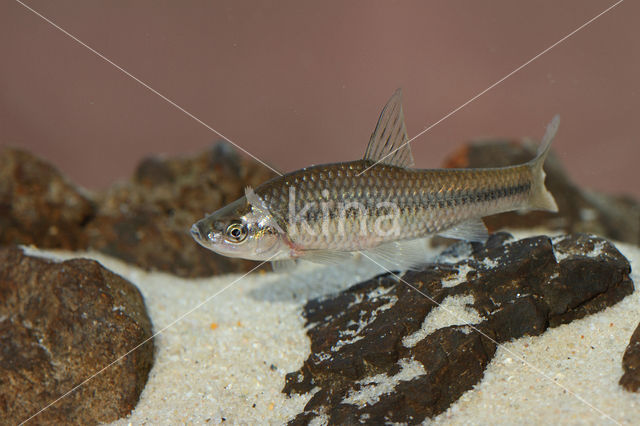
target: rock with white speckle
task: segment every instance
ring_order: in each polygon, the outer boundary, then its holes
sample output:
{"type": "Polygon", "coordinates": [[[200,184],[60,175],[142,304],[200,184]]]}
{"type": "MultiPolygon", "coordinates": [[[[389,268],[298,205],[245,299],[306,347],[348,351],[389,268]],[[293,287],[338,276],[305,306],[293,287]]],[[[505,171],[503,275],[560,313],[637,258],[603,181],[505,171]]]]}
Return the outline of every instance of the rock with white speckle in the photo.
{"type": "Polygon", "coordinates": [[[399,422],[414,424],[443,412],[464,393],[480,381],[499,344],[524,336],[538,336],[546,330],[599,311],[618,302],[633,291],[629,263],[612,244],[598,237],[580,234],[551,238],[543,236],[514,241],[505,233],[493,235],[485,245],[462,243],[466,248],[453,248],[439,257],[455,263],[434,263],[419,271],[411,271],[402,275],[402,280],[391,274],[381,275],[328,298],[311,300],[304,308],[312,352],[300,370],[289,374],[283,392],[290,394],[313,394],[303,411],[290,423],[303,424],[323,416],[331,423],[338,424],[366,421],[374,423],[399,422]],[[460,256],[468,249],[469,257],[460,256]]]}
{"type": "Polygon", "coordinates": [[[26,255],[17,247],[0,248],[0,419],[2,424],[17,424],[35,415],[34,424],[96,424],[115,420],[127,414],[134,408],[145,385],[153,360],[154,345],[151,336],[151,325],[142,296],[136,287],[93,260],[75,259],[59,263],[26,255]],[[137,346],[136,350],[102,372],[100,370],[137,346]],[[76,391],[65,395],[75,387],[91,378],[76,391]]]}

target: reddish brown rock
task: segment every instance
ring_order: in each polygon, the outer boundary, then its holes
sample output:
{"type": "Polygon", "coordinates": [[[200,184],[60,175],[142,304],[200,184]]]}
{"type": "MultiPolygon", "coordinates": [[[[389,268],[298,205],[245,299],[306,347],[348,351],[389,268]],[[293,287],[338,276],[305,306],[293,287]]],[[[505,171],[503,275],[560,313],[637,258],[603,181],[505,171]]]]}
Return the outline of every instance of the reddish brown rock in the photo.
{"type": "Polygon", "coordinates": [[[622,361],[622,365],[625,372],[618,383],[630,392],[638,392],[640,389],[640,323],[630,338],[630,341],[626,349],[622,361]]]}
{"type": "Polygon", "coordinates": [[[22,150],[5,148],[0,153],[0,244],[32,244],[46,248],[83,249],[87,244],[82,230],[94,213],[94,206],[90,199],[69,182],[51,165],[22,150]]]}
{"type": "Polygon", "coordinates": [[[485,245],[461,242],[449,248],[436,263],[426,266],[423,270],[406,272],[402,276],[403,282],[391,274],[381,275],[338,294],[307,302],[303,311],[311,344],[311,354],[298,371],[288,374],[283,392],[303,394],[315,392],[302,412],[290,424],[307,424],[322,415],[332,424],[385,424],[390,422],[416,424],[443,412],[464,393],[481,380],[485,369],[495,354],[497,344],[528,335],[540,335],[548,329],[602,310],[618,302],[633,291],[628,261],[606,240],[582,234],[561,237],[551,240],[545,235],[513,242],[508,234],[493,234],[485,245]],[[435,307],[457,298],[461,306],[456,315],[473,314],[473,328],[459,320],[418,334],[426,320],[433,320],[435,307]]]}
{"type": "Polygon", "coordinates": [[[189,232],[191,225],[208,213],[216,210],[242,196],[246,186],[257,186],[274,176],[269,170],[251,160],[242,158],[226,144],[220,143],[212,149],[194,157],[165,159],[158,157],[148,158],[139,165],[131,181],[115,185],[100,197],[100,206],[96,218],[88,226],[86,230],[90,247],[146,269],[164,271],[185,277],[198,277],[224,273],[246,271],[255,266],[254,262],[220,256],[199,246],[192,238],[189,232]]]}
{"type": "Polygon", "coordinates": [[[5,149],[0,156],[0,245],[19,244],[32,244],[42,248],[59,248],[73,250],[94,249],[149,270],[159,270],[185,277],[198,277],[233,272],[244,272],[255,266],[255,262],[223,257],[201,247],[193,240],[189,232],[191,225],[205,215],[242,196],[246,186],[256,186],[273,177],[273,173],[252,160],[241,158],[228,144],[220,143],[209,150],[193,157],[164,159],[160,157],[150,157],[141,162],[131,180],[116,184],[103,193],[91,194],[80,191],[65,179],[53,166],[25,152],[14,149],[5,149]]]}
{"type": "MultiPolygon", "coordinates": [[[[201,247],[193,241],[188,231],[193,222],[243,195],[245,186],[256,187],[274,176],[272,172],[251,160],[241,157],[228,144],[220,143],[209,150],[191,158],[174,158],[150,157],[141,162],[131,180],[115,185],[104,193],[93,195],[94,201],[70,184],[50,165],[22,151],[6,149],[0,157],[0,244],[34,244],[40,247],[74,249],[92,248],[149,270],[159,270],[185,277],[199,277],[231,272],[242,272],[254,267],[257,263],[219,256],[201,247]]],[[[624,197],[613,197],[580,190],[568,178],[556,159],[552,155],[546,163],[547,184],[560,206],[560,215],[543,212],[517,213],[512,212],[484,218],[491,230],[537,226],[569,232],[588,232],[627,242],[640,243],[640,204],[624,197]]],[[[500,166],[524,162],[532,158],[534,150],[515,143],[495,142],[469,145],[453,155],[447,167],[477,167],[500,166]]]]}
{"type": "MultiPolygon", "coordinates": [[[[559,161],[552,152],[545,163],[546,185],[554,196],[559,208],[559,214],[535,211],[524,214],[517,212],[508,212],[488,217],[483,220],[492,231],[507,228],[521,228],[525,229],[540,226],[569,233],[581,232],[599,235],[615,240],[640,245],[640,202],[629,197],[607,195],[580,188],[572,182],[559,161]]],[[[535,156],[536,148],[533,144],[523,144],[513,141],[483,141],[469,144],[452,154],[444,166],[449,168],[470,167],[498,167],[521,164],[530,160],[535,156]]]]}
{"type": "MultiPolygon", "coordinates": [[[[16,424],[27,419],[135,347],[151,337],[152,329],[141,294],[134,286],[119,276],[107,270],[94,260],[78,259],[57,263],[25,255],[16,247],[0,248],[0,419],[2,424],[16,424]]],[[[119,362],[113,365],[35,417],[34,424],[94,424],[112,421],[128,414],[135,406],[146,382],[153,359],[153,341],[150,340],[119,362]]]]}

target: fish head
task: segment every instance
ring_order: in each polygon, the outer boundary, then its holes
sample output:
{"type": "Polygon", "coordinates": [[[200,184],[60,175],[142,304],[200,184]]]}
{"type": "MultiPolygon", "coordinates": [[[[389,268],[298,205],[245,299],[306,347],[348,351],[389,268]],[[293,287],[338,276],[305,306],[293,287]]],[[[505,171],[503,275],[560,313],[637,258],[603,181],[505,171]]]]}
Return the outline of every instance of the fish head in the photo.
{"type": "Polygon", "coordinates": [[[288,258],[290,250],[289,241],[286,234],[280,227],[263,202],[249,187],[245,196],[207,216],[194,224],[191,229],[192,237],[202,246],[224,256],[262,261],[271,260],[280,260],[288,258]]]}

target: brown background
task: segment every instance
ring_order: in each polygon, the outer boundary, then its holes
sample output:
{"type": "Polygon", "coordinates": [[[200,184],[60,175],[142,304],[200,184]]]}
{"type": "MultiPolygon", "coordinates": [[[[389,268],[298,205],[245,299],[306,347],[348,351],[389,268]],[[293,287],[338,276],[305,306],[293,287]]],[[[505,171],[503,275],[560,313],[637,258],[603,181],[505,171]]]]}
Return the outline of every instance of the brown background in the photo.
{"type": "MultiPolygon", "coordinates": [[[[411,137],[613,4],[612,0],[536,1],[228,1],[30,1],[26,3],[257,156],[283,171],[319,163],[360,158],[383,105],[396,87],[403,87],[408,131],[411,137]]],[[[153,153],[173,154],[198,152],[211,144],[217,136],[13,0],[0,2],[0,143],[21,146],[49,159],[79,184],[98,189],[130,174],[141,157],[153,153]]],[[[467,140],[488,136],[540,137],[550,117],[559,112],[563,120],[554,147],[575,180],[583,186],[640,196],[640,48],[640,1],[626,1],[412,143],[418,167],[437,167],[451,151],[467,140]]]]}

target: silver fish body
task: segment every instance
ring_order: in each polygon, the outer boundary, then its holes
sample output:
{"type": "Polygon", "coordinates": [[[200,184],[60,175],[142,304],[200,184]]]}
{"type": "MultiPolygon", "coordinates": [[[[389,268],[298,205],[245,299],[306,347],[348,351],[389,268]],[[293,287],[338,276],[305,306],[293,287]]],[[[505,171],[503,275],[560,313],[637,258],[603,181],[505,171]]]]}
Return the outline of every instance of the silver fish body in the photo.
{"type": "Polygon", "coordinates": [[[273,179],[252,190],[248,188],[245,197],[197,222],[191,230],[198,243],[221,254],[259,260],[307,259],[332,264],[349,253],[363,251],[389,258],[403,256],[411,258],[401,266],[413,265],[419,258],[401,243],[437,234],[473,240],[486,239],[487,231],[479,218],[505,211],[527,209],[558,211],[554,199],[544,186],[543,164],[558,125],[557,116],[549,126],[536,158],[525,164],[503,168],[418,170],[411,168],[413,161],[406,134],[400,101],[400,93],[396,92],[384,109],[369,143],[364,160],[308,167],[273,179]]]}
{"type": "Polygon", "coordinates": [[[272,180],[255,189],[255,193],[261,198],[298,250],[335,250],[350,251],[366,249],[388,241],[420,238],[446,230],[469,220],[506,211],[529,208],[535,184],[533,167],[527,165],[489,169],[427,170],[408,169],[390,165],[379,164],[362,173],[373,162],[362,160],[351,162],[310,167],[272,180]],[[380,229],[374,229],[377,220],[380,229]],[[382,218],[387,218],[387,224],[383,223],[382,218]]]}

